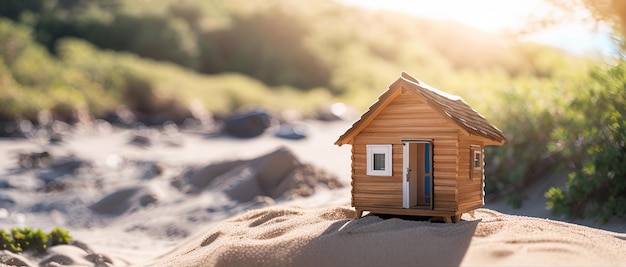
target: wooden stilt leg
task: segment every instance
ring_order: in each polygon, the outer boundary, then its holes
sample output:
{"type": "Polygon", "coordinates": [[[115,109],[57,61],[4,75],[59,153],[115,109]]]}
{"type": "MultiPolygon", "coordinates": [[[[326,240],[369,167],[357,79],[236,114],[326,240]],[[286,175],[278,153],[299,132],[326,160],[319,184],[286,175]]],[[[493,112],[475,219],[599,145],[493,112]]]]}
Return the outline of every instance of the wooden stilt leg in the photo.
{"type": "Polygon", "coordinates": [[[452,223],[452,217],[448,216],[443,216],[443,219],[445,223],[452,223]]]}
{"type": "Polygon", "coordinates": [[[362,216],[363,212],[363,210],[357,208],[355,212],[355,218],[360,218],[362,216]]]}
{"type": "Polygon", "coordinates": [[[461,215],[454,215],[456,216],[452,216],[452,218],[451,218],[453,223],[456,223],[460,221],[461,217],[461,215]]]}

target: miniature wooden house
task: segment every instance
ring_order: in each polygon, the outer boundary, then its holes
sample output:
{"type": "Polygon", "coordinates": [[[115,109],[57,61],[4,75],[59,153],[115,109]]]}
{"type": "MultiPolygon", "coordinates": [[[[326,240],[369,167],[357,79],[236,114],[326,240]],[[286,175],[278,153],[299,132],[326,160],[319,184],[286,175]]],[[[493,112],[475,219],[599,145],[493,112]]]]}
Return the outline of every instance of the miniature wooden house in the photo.
{"type": "Polygon", "coordinates": [[[356,210],[356,218],[361,217],[364,211],[386,214],[441,217],[447,222],[458,222],[463,213],[482,207],[484,203],[484,147],[490,145],[502,145],[506,140],[501,131],[490,123],[460,98],[430,87],[407,74],[404,73],[379,97],[378,101],[334,143],[340,146],[346,144],[352,144],[352,205],[356,210]]]}

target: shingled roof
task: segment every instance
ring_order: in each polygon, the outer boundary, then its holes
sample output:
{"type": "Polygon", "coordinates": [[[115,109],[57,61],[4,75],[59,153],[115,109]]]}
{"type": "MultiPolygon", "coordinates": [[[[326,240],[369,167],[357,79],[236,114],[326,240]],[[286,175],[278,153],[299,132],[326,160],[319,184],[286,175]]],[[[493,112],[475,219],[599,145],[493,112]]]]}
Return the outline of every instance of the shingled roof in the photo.
{"type": "Polygon", "coordinates": [[[378,101],[371,106],[367,112],[362,115],[360,119],[353,124],[334,144],[341,146],[341,145],[351,143],[354,136],[367,126],[371,120],[399,94],[400,90],[407,90],[420,96],[432,107],[444,117],[448,119],[467,135],[474,135],[488,139],[487,145],[501,145],[507,140],[500,130],[489,122],[481,115],[458,96],[449,94],[429,86],[418,80],[408,74],[403,72],[400,78],[390,85],[388,90],[379,97],[378,101]]]}

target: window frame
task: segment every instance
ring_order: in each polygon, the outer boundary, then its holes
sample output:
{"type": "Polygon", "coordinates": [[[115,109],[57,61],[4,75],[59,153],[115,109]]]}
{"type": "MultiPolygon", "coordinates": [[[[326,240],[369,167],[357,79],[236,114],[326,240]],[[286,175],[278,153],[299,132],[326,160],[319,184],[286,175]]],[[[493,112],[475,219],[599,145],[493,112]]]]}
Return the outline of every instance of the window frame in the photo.
{"type": "Polygon", "coordinates": [[[482,164],[483,166],[482,152],[479,150],[474,150],[473,161],[473,170],[475,171],[482,170],[483,168],[482,164]],[[478,163],[478,166],[475,165],[478,163]]]}
{"type": "Polygon", "coordinates": [[[366,165],[367,169],[366,174],[370,176],[392,176],[392,162],[393,162],[392,158],[393,144],[366,144],[366,165]],[[374,170],[374,154],[385,154],[385,165],[384,170],[374,170]]]}
{"type": "Polygon", "coordinates": [[[470,148],[470,179],[474,179],[476,175],[474,174],[479,171],[482,177],[482,173],[484,165],[484,159],[482,150],[482,146],[476,145],[471,145],[470,148]],[[478,166],[475,165],[478,163],[478,166]]]}

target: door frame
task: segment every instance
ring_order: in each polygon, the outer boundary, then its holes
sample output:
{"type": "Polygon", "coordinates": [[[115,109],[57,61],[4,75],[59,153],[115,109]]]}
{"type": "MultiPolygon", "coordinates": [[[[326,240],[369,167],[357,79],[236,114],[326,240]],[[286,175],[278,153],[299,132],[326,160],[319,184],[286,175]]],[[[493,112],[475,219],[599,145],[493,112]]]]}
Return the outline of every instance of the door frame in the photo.
{"type": "Polygon", "coordinates": [[[434,177],[433,174],[433,168],[432,164],[434,156],[433,153],[434,149],[433,144],[433,140],[429,139],[411,139],[407,140],[402,140],[403,148],[402,189],[402,208],[406,209],[411,208],[410,203],[410,189],[411,185],[408,177],[409,173],[408,172],[410,161],[410,157],[409,144],[412,143],[430,144],[429,146],[431,163],[430,168],[431,175],[430,176],[430,206],[424,206],[421,208],[427,208],[432,209],[434,201],[433,192],[434,187],[433,182],[434,177]]]}

